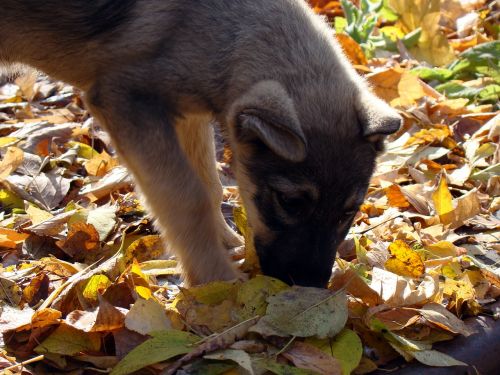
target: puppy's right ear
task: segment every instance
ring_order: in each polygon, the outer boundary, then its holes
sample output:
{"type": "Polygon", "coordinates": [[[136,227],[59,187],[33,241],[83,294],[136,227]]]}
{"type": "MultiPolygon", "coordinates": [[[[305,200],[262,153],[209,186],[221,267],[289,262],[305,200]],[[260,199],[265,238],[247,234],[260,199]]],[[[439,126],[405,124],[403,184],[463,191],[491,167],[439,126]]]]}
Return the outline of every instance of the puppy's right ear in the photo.
{"type": "Polygon", "coordinates": [[[294,162],[299,162],[305,159],[307,150],[307,143],[296,114],[292,101],[279,83],[272,81],[262,81],[254,86],[233,104],[231,116],[235,116],[233,130],[237,142],[249,143],[256,140],[260,141],[281,158],[294,162]]]}

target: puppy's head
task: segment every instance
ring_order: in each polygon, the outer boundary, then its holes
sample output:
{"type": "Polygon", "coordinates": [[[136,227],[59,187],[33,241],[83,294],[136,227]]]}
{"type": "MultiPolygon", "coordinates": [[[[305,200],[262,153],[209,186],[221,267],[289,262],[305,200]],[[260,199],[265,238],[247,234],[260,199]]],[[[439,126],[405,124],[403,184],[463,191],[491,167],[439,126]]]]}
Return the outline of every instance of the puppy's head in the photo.
{"type": "Polygon", "coordinates": [[[344,101],[343,108],[334,108],[340,104],[332,101],[330,108],[320,106],[313,102],[305,106],[300,99],[300,89],[291,96],[283,86],[274,81],[261,81],[235,101],[229,113],[228,121],[236,173],[241,193],[255,237],[254,241],[262,269],[265,274],[279,278],[289,283],[310,286],[325,286],[330,276],[338,244],[343,240],[362,201],[367,188],[377,154],[381,149],[383,138],[399,128],[400,118],[385,104],[367,92],[358,91],[350,100],[344,101]]]}

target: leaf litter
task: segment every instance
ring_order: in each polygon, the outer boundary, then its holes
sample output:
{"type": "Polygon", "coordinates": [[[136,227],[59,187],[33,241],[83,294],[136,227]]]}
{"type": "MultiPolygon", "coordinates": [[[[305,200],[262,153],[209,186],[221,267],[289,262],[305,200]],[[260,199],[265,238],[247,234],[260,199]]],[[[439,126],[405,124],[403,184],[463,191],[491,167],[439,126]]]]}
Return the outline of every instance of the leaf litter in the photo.
{"type": "MultiPolygon", "coordinates": [[[[164,247],[137,196],[127,170],[121,166],[105,132],[87,115],[77,91],[62,83],[31,74],[0,84],[0,255],[0,331],[1,335],[0,370],[7,374],[91,371],[128,374],[146,367],[150,373],[345,374],[369,373],[399,356],[431,366],[461,366],[468,365],[432,348],[434,342],[475,334],[462,319],[491,311],[489,305],[500,296],[499,250],[500,206],[500,139],[498,43],[494,21],[498,14],[490,1],[361,1],[357,2],[309,0],[315,11],[329,18],[338,33],[337,40],[359,73],[366,76],[376,93],[398,110],[405,120],[402,129],[388,140],[387,152],[381,156],[365,200],[341,249],[327,290],[292,286],[258,274],[258,263],[231,174],[225,174],[224,207],[232,209],[237,227],[247,240],[246,253],[233,252],[233,259],[252,276],[247,281],[217,282],[197,287],[183,288],[176,259],[164,247]]],[[[220,162],[222,172],[229,170],[227,152],[220,162]]]]}

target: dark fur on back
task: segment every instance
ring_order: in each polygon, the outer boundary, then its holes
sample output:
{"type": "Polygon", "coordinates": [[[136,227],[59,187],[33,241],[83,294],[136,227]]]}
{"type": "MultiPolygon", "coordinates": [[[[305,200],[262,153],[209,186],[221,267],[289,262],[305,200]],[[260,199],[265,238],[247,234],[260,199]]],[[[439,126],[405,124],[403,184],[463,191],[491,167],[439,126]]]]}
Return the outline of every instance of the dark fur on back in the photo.
{"type": "Polygon", "coordinates": [[[25,22],[32,24],[32,25],[43,24],[54,31],[73,38],[84,39],[96,37],[111,32],[121,25],[128,21],[138,0],[70,0],[63,2],[56,0],[41,1],[37,0],[21,0],[19,1],[6,1],[4,6],[8,8],[14,8],[21,14],[26,16],[25,22]]]}

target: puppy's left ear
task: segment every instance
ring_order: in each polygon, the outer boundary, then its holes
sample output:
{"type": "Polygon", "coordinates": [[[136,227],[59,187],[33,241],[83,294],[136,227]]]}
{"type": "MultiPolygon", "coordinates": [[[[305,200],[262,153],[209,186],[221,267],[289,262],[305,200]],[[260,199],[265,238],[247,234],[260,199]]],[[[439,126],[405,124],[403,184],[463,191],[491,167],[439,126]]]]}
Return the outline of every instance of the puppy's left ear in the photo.
{"type": "Polygon", "coordinates": [[[358,101],[358,118],[361,126],[362,134],[367,140],[374,144],[377,151],[383,151],[383,142],[386,136],[397,132],[401,126],[402,120],[401,116],[392,108],[388,104],[372,95],[365,95],[358,101]]]}
{"type": "Polygon", "coordinates": [[[258,139],[277,155],[286,160],[297,162],[302,161],[306,156],[306,142],[305,137],[299,125],[292,118],[277,118],[273,114],[257,109],[245,109],[238,115],[237,124],[238,139],[241,141],[250,141],[253,139],[258,139]]]}
{"type": "Polygon", "coordinates": [[[236,142],[250,144],[256,140],[262,142],[265,146],[279,157],[292,162],[300,162],[306,158],[307,150],[307,142],[296,113],[293,102],[282,85],[275,81],[265,80],[255,84],[232,104],[227,117],[232,137],[236,142]]]}

